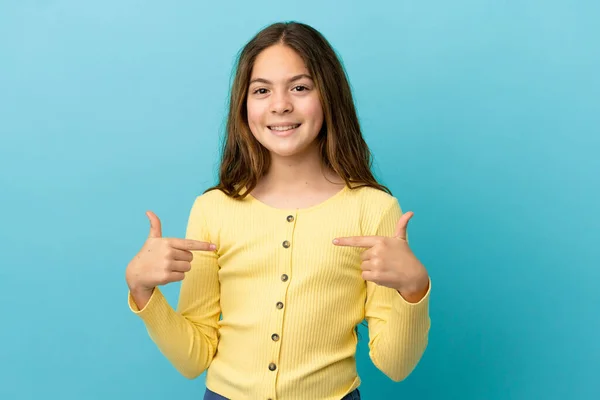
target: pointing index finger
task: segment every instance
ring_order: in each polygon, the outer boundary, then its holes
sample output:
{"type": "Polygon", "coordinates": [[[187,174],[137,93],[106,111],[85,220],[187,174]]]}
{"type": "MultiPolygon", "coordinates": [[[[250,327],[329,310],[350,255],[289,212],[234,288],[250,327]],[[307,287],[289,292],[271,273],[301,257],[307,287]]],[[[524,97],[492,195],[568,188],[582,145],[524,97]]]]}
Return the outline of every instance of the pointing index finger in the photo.
{"type": "Polygon", "coordinates": [[[380,237],[376,236],[352,236],[350,237],[342,237],[334,239],[333,243],[338,246],[360,247],[369,248],[374,246],[380,241],[380,237]]]}
{"type": "Polygon", "coordinates": [[[169,245],[177,249],[195,251],[193,250],[198,250],[211,251],[216,250],[216,245],[208,242],[199,241],[191,239],[170,238],[168,241],[169,245]]]}

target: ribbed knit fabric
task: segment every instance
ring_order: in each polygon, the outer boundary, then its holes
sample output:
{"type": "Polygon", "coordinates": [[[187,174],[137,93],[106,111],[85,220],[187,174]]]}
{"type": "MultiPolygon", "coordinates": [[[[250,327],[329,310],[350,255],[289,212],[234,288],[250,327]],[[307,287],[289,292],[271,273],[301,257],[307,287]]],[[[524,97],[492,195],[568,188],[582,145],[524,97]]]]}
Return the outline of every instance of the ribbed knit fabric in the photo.
{"type": "Polygon", "coordinates": [[[150,336],[167,359],[186,377],[193,378],[207,370],[206,383],[208,388],[230,399],[305,399],[338,400],[360,385],[355,358],[357,342],[355,327],[365,319],[368,323],[370,356],[375,366],[396,382],[409,375],[420,359],[428,343],[430,290],[419,303],[409,303],[395,290],[364,281],[361,276],[361,248],[334,246],[331,241],[336,237],[367,235],[392,236],[402,213],[397,199],[382,191],[367,187],[352,189],[347,187],[325,201],[310,208],[285,210],[271,207],[250,196],[243,200],[234,200],[217,190],[197,196],[191,208],[186,237],[215,243],[218,249],[213,252],[195,251],[191,269],[182,282],[177,310],[172,309],[158,287],[144,308],[139,311],[129,293],[129,306],[144,322],[150,336]]]}

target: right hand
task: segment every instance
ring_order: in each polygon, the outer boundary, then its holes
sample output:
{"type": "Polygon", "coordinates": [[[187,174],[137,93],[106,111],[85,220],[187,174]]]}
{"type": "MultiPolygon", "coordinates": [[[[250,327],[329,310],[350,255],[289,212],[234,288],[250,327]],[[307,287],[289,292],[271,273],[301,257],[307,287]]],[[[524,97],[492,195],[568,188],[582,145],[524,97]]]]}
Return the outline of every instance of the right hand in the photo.
{"type": "Polygon", "coordinates": [[[168,238],[162,238],[161,222],[153,212],[149,211],[146,214],[150,221],[150,232],[148,238],[139,252],[129,263],[126,270],[126,281],[131,292],[152,292],[156,286],[183,280],[186,272],[190,271],[193,258],[193,250],[214,251],[216,246],[210,243],[188,239],[168,238]]]}

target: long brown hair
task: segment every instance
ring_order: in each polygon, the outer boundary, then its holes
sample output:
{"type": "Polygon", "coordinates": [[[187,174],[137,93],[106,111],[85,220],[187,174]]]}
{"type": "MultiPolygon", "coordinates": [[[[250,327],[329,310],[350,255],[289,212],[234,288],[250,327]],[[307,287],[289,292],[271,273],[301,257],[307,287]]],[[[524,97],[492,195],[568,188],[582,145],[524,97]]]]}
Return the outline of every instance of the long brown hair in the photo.
{"type": "Polygon", "coordinates": [[[225,139],[222,145],[222,155],[219,173],[219,184],[205,191],[219,189],[232,198],[243,198],[256,187],[259,179],[268,171],[270,164],[270,155],[268,150],[253,137],[248,124],[246,101],[252,69],[257,56],[264,50],[272,45],[283,44],[294,50],[303,59],[319,93],[324,115],[323,127],[317,137],[323,166],[330,168],[338,174],[350,188],[369,186],[391,193],[387,187],[378,183],[371,171],[372,155],[362,135],[349,83],[344,69],[334,50],[322,34],[310,26],[299,22],[274,23],[260,31],[247,43],[238,56],[230,96],[225,139]],[[239,193],[244,187],[248,189],[243,193],[239,193]]]}

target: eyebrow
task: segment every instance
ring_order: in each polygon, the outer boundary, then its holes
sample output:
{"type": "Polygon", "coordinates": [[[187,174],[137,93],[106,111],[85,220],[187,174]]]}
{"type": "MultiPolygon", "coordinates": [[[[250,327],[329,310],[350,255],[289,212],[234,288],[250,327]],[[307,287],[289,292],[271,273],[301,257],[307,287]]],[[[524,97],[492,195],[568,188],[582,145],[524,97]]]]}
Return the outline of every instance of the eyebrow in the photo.
{"type": "MultiPolygon", "coordinates": [[[[289,83],[305,78],[312,80],[311,76],[307,74],[299,74],[289,79],[288,82],[289,83]]],[[[268,80],[261,78],[256,78],[252,80],[251,80],[249,84],[255,83],[255,82],[267,84],[272,84],[272,82],[268,80]]]]}

